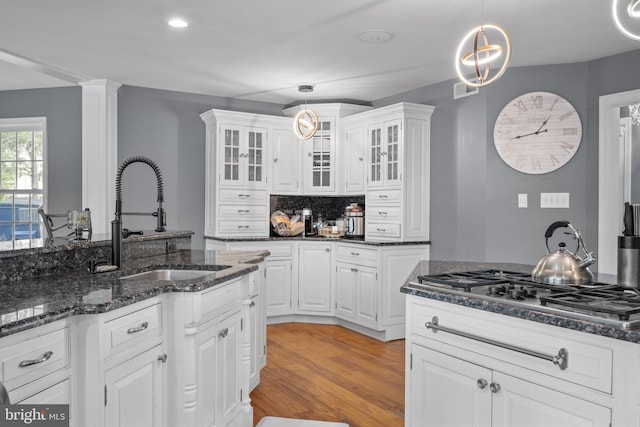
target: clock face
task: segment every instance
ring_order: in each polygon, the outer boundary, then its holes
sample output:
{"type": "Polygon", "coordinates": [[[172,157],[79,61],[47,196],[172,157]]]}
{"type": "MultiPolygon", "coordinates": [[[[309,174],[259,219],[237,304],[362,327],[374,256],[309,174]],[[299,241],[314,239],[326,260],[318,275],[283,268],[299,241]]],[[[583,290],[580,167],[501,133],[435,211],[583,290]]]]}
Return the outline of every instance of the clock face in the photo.
{"type": "Polygon", "coordinates": [[[517,97],[506,105],[497,117],[494,128],[494,144],[499,155],[509,166],[521,172],[531,174],[543,174],[556,170],[568,162],[575,154],[579,147],[582,137],[582,126],[580,118],[576,110],[567,100],[560,96],[549,92],[531,92],[517,97]]]}

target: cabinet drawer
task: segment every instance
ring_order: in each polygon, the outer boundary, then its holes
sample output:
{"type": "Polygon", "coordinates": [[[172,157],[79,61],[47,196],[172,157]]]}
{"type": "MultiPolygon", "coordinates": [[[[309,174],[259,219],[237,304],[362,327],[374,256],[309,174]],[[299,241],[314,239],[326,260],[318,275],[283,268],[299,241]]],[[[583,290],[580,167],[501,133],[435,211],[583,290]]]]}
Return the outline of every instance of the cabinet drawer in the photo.
{"type": "Polygon", "coordinates": [[[393,223],[367,222],[366,224],[365,233],[368,238],[400,238],[401,234],[401,225],[398,223],[393,223]]]}
{"type": "Polygon", "coordinates": [[[268,200],[267,192],[260,190],[251,190],[229,189],[220,189],[219,198],[221,202],[239,203],[254,204],[267,204],[268,200]]]}
{"type": "Polygon", "coordinates": [[[375,249],[365,248],[361,246],[351,245],[342,245],[338,244],[336,250],[336,257],[337,261],[353,264],[373,266],[377,266],[377,257],[378,251],[375,249]]]}
{"type": "Polygon", "coordinates": [[[371,205],[376,205],[388,203],[395,204],[401,203],[402,195],[402,190],[379,190],[369,191],[367,195],[367,199],[366,204],[368,210],[371,205]]]}
{"type": "Polygon", "coordinates": [[[366,212],[366,218],[374,222],[390,221],[395,222],[400,222],[402,215],[402,210],[399,206],[395,207],[387,206],[368,206],[366,212]]]}
{"type": "Polygon", "coordinates": [[[239,235],[267,235],[268,229],[268,222],[266,219],[262,220],[250,219],[237,219],[233,220],[219,220],[219,233],[232,236],[239,235]]]}
{"type": "MultiPolygon", "coordinates": [[[[7,389],[11,390],[48,375],[59,369],[69,366],[69,331],[67,327],[42,335],[32,336],[28,330],[25,340],[4,348],[0,352],[0,361],[2,368],[2,379],[7,389]]],[[[37,334],[37,327],[33,332],[37,334]]]]}
{"type": "Polygon", "coordinates": [[[259,205],[255,206],[251,205],[242,206],[234,205],[219,205],[219,215],[221,219],[241,220],[241,219],[246,217],[255,218],[268,218],[268,210],[266,205],[259,205]]]}
{"type": "Polygon", "coordinates": [[[410,297],[412,303],[409,308],[409,325],[411,335],[418,335],[432,341],[449,345],[465,359],[473,362],[491,366],[486,367],[508,373],[510,365],[520,373],[528,371],[530,375],[535,375],[536,381],[544,382],[544,375],[548,376],[547,381],[558,379],[610,394],[612,390],[613,349],[589,341],[590,335],[579,333],[561,328],[501,315],[428,300],[425,304],[410,297]],[[568,363],[565,369],[561,369],[551,361],[529,354],[534,352],[547,356],[559,355],[561,349],[566,349],[568,363]],[[428,322],[433,322],[434,315],[438,317],[437,325],[472,335],[473,337],[461,336],[445,331],[434,332],[424,325],[428,322]],[[495,343],[502,343],[517,347],[506,349],[495,343]],[[494,343],[482,342],[476,337],[492,340],[494,343]]]}
{"type": "Polygon", "coordinates": [[[213,287],[203,291],[200,296],[200,307],[197,307],[195,311],[196,318],[193,319],[194,322],[203,323],[228,312],[240,311],[242,306],[242,290],[240,280],[236,280],[226,284],[213,287]]]}
{"type": "Polygon", "coordinates": [[[105,353],[108,357],[131,346],[132,347],[143,341],[155,340],[161,338],[163,334],[162,315],[162,304],[159,303],[121,316],[105,322],[105,335],[104,346],[105,353]]]}

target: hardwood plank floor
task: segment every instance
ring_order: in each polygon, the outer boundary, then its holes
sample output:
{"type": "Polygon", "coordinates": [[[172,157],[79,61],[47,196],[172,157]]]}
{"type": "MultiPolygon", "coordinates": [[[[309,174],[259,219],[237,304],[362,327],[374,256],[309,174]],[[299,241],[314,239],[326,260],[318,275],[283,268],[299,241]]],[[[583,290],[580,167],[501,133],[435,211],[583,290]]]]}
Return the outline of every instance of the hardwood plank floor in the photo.
{"type": "Polygon", "coordinates": [[[350,427],[403,427],[404,420],[404,340],[400,340],[384,343],[338,326],[296,323],[267,326],[267,365],[262,371],[260,384],[250,395],[254,409],[254,427],[263,416],[272,416],[340,422],[348,423],[350,427]]]}

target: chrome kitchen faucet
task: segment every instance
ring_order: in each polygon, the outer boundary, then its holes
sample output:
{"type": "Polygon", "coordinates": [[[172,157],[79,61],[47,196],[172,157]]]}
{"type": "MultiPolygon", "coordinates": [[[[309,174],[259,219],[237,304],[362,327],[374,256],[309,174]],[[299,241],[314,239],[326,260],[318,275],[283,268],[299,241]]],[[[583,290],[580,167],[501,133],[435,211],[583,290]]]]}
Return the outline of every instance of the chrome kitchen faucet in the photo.
{"type": "Polygon", "coordinates": [[[163,200],[163,181],[161,173],[157,165],[151,159],[141,156],[134,156],[124,161],[120,166],[117,172],[116,179],[116,205],[115,218],[111,223],[112,233],[111,237],[112,249],[112,265],[121,268],[123,247],[123,239],[134,233],[122,228],[121,215],[148,215],[157,217],[157,221],[156,232],[164,232],[166,224],[166,215],[162,206],[163,200]],[[147,213],[122,212],[121,180],[124,169],[131,164],[138,162],[144,163],[150,166],[156,174],[157,186],[157,196],[158,208],[155,212],[147,213]]]}

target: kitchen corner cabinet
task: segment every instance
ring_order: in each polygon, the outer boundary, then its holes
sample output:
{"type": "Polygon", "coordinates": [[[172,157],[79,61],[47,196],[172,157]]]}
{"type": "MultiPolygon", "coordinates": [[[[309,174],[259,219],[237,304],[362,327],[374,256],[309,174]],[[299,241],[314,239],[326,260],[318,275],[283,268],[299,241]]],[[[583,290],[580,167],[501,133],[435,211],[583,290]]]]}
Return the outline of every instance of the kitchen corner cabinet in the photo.
{"type": "Polygon", "coordinates": [[[429,245],[411,244],[378,246],[340,241],[248,241],[226,242],[206,239],[206,249],[223,250],[268,250],[271,254],[265,261],[266,320],[268,324],[297,321],[333,324],[337,323],[380,340],[384,341],[405,338],[405,298],[399,289],[418,262],[429,258],[429,245]]]}
{"type": "Polygon", "coordinates": [[[341,170],[344,171],[343,176],[344,186],[343,190],[344,194],[364,194],[366,187],[366,151],[365,142],[366,132],[365,125],[362,120],[353,120],[348,117],[343,120],[344,133],[344,144],[342,144],[342,151],[340,152],[341,170]]]}
{"type": "Polygon", "coordinates": [[[413,296],[407,296],[406,385],[405,426],[413,427],[472,425],[480,427],[501,426],[589,426],[638,425],[630,409],[637,409],[639,394],[629,392],[626,379],[631,374],[634,389],[638,389],[636,371],[629,372],[629,347],[637,345],[525,320],[413,296]],[[531,355],[529,351],[553,355],[561,349],[566,350],[569,359],[564,370],[551,361],[531,355]],[[430,322],[468,335],[462,336],[443,330],[435,332],[427,326],[430,322]],[[509,350],[476,337],[513,345],[509,350]]]}
{"type": "Polygon", "coordinates": [[[298,312],[306,312],[331,314],[333,305],[333,298],[331,274],[332,258],[332,247],[331,243],[316,242],[305,242],[298,245],[298,258],[299,262],[298,277],[298,312]]]}
{"type": "Polygon", "coordinates": [[[300,143],[290,127],[286,129],[274,129],[271,147],[271,191],[276,194],[299,194],[301,187],[300,166],[300,143]]]}
{"type": "MultiPolygon", "coordinates": [[[[308,140],[300,140],[303,169],[302,170],[302,188],[303,194],[314,194],[335,195],[342,192],[344,186],[337,183],[344,182],[343,171],[339,166],[343,143],[340,130],[342,126],[341,122],[344,117],[370,110],[371,107],[350,104],[336,103],[328,104],[310,104],[307,108],[314,110],[319,116],[319,126],[315,136],[308,140]]],[[[282,111],[289,117],[294,117],[303,106],[295,106],[282,111]]]]}

